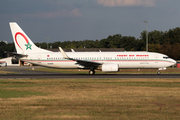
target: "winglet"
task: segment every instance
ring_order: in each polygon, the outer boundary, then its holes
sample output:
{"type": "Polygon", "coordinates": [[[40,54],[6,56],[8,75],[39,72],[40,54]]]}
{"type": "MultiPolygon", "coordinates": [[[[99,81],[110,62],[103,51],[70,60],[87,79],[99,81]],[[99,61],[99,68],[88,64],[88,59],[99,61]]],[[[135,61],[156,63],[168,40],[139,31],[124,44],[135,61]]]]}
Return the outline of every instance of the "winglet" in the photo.
{"type": "Polygon", "coordinates": [[[59,49],[64,59],[70,59],[61,47],[59,47],[59,49]]]}

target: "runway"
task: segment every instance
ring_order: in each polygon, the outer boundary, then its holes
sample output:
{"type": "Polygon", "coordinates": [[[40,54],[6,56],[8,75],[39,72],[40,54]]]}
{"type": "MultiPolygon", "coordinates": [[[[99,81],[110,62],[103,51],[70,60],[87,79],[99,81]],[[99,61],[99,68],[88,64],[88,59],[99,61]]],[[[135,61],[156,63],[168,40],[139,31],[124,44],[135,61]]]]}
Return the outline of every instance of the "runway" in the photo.
{"type": "Polygon", "coordinates": [[[0,78],[87,78],[85,79],[90,78],[180,78],[180,74],[163,74],[159,75],[155,74],[97,74],[93,75],[85,74],[2,74],[1,73],[0,78]]]}
{"type": "MultiPolygon", "coordinates": [[[[10,67],[0,68],[1,71],[5,71],[12,72],[14,73],[2,74],[0,74],[0,78],[180,78],[180,74],[159,74],[161,75],[153,74],[97,74],[93,75],[85,74],[67,74],[63,73],[45,72],[40,71],[26,70],[33,68],[28,66],[24,66],[22,67],[10,67]]],[[[35,66],[34,69],[39,68],[39,66],[35,66]]]]}

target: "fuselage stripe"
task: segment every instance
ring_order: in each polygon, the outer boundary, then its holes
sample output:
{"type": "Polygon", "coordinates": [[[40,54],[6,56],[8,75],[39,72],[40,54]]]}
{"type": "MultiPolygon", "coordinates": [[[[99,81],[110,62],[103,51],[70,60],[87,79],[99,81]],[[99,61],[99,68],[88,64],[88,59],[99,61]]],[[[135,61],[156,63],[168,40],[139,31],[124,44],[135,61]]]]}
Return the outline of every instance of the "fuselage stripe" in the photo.
{"type": "MultiPolygon", "coordinates": [[[[165,62],[174,63],[170,61],[156,60],[93,60],[90,62],[101,62],[99,63],[104,62],[165,62]]],[[[21,59],[22,61],[37,62],[74,62],[76,61],[70,60],[33,60],[21,59]]],[[[89,61],[91,60],[86,60],[89,61]]]]}

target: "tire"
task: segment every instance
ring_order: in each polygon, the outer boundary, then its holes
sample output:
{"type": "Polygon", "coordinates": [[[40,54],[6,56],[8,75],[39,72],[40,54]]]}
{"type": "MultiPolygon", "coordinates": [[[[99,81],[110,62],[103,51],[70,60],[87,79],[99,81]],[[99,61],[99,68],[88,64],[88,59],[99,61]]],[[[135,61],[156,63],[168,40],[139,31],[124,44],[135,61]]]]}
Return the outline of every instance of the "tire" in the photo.
{"type": "Polygon", "coordinates": [[[157,74],[160,75],[162,73],[159,71],[157,71],[157,74]]]}
{"type": "Polygon", "coordinates": [[[90,75],[94,75],[95,73],[95,71],[94,70],[90,70],[89,73],[90,75]]]}

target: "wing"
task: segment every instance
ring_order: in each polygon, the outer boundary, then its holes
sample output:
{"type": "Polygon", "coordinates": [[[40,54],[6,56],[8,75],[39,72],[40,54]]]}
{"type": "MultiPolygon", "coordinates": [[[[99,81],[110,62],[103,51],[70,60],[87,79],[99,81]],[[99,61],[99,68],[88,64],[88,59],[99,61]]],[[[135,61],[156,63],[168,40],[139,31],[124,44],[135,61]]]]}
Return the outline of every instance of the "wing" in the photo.
{"type": "Polygon", "coordinates": [[[60,50],[62,55],[64,59],[67,59],[72,60],[78,62],[75,64],[78,64],[85,67],[86,68],[96,68],[101,65],[102,65],[102,63],[94,62],[85,60],[75,59],[69,57],[60,46],[59,49],[60,50]]]}

